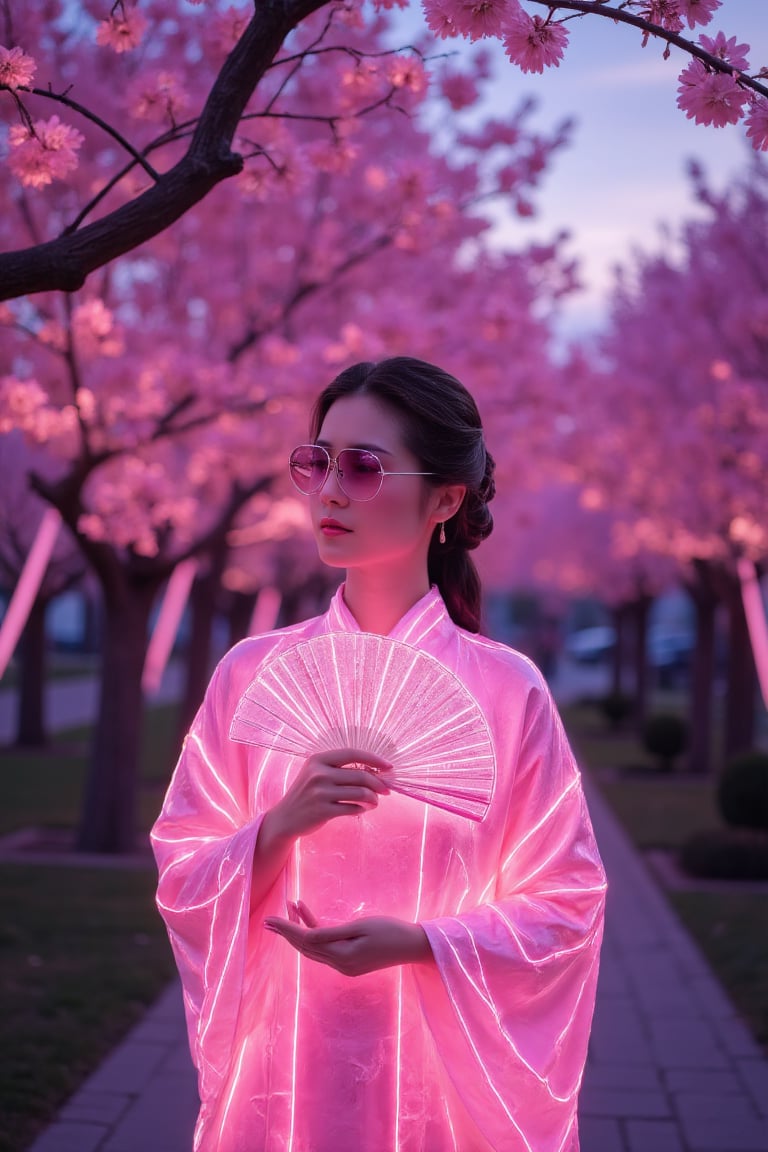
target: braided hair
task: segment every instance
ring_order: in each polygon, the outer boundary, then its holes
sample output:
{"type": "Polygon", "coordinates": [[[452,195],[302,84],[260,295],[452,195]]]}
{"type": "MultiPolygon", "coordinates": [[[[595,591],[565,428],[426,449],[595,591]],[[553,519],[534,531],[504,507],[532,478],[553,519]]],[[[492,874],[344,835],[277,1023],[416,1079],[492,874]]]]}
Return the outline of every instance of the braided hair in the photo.
{"type": "Polygon", "coordinates": [[[445,525],[446,544],[440,544],[436,528],[428,550],[428,576],[438,588],[454,623],[472,632],[479,632],[481,611],[481,586],[476,568],[469,554],[492,532],[493,520],[488,504],[495,494],[494,461],[485,446],[481,420],[473,397],[457,379],[433,364],[409,357],[394,357],[376,363],[363,362],[346,369],[322,391],[313,410],[310,435],[315,441],[326,416],[336,399],[357,394],[369,394],[395,411],[400,419],[405,446],[417,457],[424,471],[435,474],[426,482],[434,484],[462,484],[467,490],[457,513],[445,525]]]}

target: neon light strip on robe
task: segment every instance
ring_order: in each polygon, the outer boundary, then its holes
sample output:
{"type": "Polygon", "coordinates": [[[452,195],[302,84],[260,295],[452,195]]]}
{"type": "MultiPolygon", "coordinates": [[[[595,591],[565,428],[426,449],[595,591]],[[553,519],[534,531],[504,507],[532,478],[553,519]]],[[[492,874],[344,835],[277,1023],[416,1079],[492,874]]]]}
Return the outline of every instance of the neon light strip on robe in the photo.
{"type": "MultiPolygon", "coordinates": [[[[395,1152],[400,1152],[401,1078],[402,1025],[403,1013],[403,969],[401,964],[398,970],[398,979],[397,1010],[398,1014],[396,1040],[395,1073],[396,1092],[395,1099],[395,1152]]],[[[414,922],[418,923],[421,913],[421,904],[423,892],[424,863],[429,809],[425,806],[423,817],[419,864],[419,881],[414,912],[414,922]]]]}
{"type": "MultiPolygon", "coordinates": [[[[472,1033],[457,1002],[448,992],[463,1032],[489,1087],[499,1102],[505,1114],[514,1128],[520,1136],[528,1152],[536,1152],[529,1142],[493,1081],[473,1039],[472,1033]]],[[[445,941],[453,954],[458,965],[482,999],[482,995],[463,964],[451,940],[443,933],[445,941]]],[[[499,1016],[494,1006],[490,1008],[500,1024],[499,1016]]],[[[515,1048],[511,1045],[516,1054],[522,1058],[515,1048]]]]}
{"type": "Polygon", "coordinates": [[[402,637],[403,641],[418,647],[426,637],[434,624],[433,620],[428,620],[426,628],[420,633],[417,631],[419,626],[425,618],[432,615],[434,608],[434,604],[430,601],[424,607],[417,617],[410,625],[402,637]]]}
{"type": "MultiPolygon", "coordinates": [[[[301,988],[301,953],[297,951],[295,961],[294,1025],[291,1077],[291,1108],[288,1152],[293,1152],[295,1133],[296,1109],[296,1089],[298,1058],[299,1007],[301,988]]],[[[294,897],[297,902],[300,898],[300,870],[301,866],[300,847],[300,840],[295,840],[295,872],[296,880],[294,897]]]]}
{"type": "MultiPolygon", "coordinates": [[[[467,935],[478,965],[482,989],[461,959],[451,939],[442,931],[444,940],[455,956],[458,966],[464,974],[468,982],[494,1018],[499,1032],[519,1060],[528,1070],[546,1089],[552,1098],[561,1103],[568,1103],[575,1093],[571,1092],[565,1097],[560,1096],[551,1089],[548,1077],[541,1074],[523,1055],[505,1026],[486,981],[481,959],[473,936],[469,928],[460,920],[455,920],[467,935]]],[[[449,992],[454,1008],[460,1015],[457,1003],[449,992]]],[[[493,1087],[489,1075],[485,1073],[489,1083],[493,1087]]],[[[497,913],[499,908],[492,906],[497,913]]]]}
{"type": "Polygon", "coordinates": [[[0,627],[0,677],[4,674],[28,618],[41,584],[60,529],[61,517],[55,508],[47,508],[43,514],[24,566],[0,627]]]}
{"type": "MultiPolygon", "coordinates": [[[[221,775],[216,769],[205,748],[199,736],[195,733],[190,733],[188,739],[196,744],[206,766],[222,790],[229,798],[236,809],[237,801],[231,789],[221,775]]],[[[200,780],[198,784],[209,803],[237,829],[237,822],[231,813],[215,802],[208,791],[200,780]]]]}

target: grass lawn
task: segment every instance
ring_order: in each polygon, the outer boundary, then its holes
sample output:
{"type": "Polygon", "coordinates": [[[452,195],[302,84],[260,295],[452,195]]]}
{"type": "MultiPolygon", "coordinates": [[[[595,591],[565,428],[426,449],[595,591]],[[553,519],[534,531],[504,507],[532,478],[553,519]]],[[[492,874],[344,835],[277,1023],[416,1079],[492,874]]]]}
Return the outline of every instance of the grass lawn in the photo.
{"type": "Polygon", "coordinates": [[[758,1041],[768,1055],[768,894],[736,890],[732,892],[675,891],[668,894],[672,903],[691,934],[696,940],[758,1041]]]}
{"type": "MultiPolygon", "coordinates": [[[[95,654],[72,652],[53,651],[48,654],[45,676],[47,680],[58,680],[78,678],[85,675],[98,674],[99,668],[99,657],[95,654]]],[[[18,683],[18,669],[12,661],[8,666],[0,679],[0,688],[15,688],[18,683]]]]}
{"type": "MultiPolygon", "coordinates": [[[[3,1043],[0,1053],[0,1152],[20,1152],[166,986],[175,970],[164,927],[154,907],[155,872],[149,861],[145,869],[65,867],[10,863],[0,864],[0,976],[3,996],[3,1043]]],[[[85,766],[86,730],[69,731],[59,746],[40,753],[0,751],[0,829],[3,833],[28,825],[73,826],[76,822],[85,766]]],[[[145,724],[139,827],[146,833],[159,808],[173,762],[173,708],[150,711],[145,724]]]]}
{"type": "MultiPolygon", "coordinates": [[[[563,709],[563,719],[577,755],[608,800],[634,843],[641,849],[678,849],[692,833],[720,825],[712,781],[676,775],[668,776],[636,772],[637,767],[650,761],[637,739],[627,733],[611,731],[593,708],[576,707],[563,709]]],[[[750,891],[734,882],[732,890],[667,891],[667,895],[758,1040],[768,1052],[768,891],[750,891]]]]}
{"type": "Polygon", "coordinates": [[[152,869],[136,871],[7,864],[0,866],[2,921],[0,932],[0,979],[3,996],[3,1043],[0,1049],[0,1147],[3,1152],[22,1152],[63,1103],[155,999],[173,976],[174,967],[166,934],[153,905],[155,875],[152,869]]]}

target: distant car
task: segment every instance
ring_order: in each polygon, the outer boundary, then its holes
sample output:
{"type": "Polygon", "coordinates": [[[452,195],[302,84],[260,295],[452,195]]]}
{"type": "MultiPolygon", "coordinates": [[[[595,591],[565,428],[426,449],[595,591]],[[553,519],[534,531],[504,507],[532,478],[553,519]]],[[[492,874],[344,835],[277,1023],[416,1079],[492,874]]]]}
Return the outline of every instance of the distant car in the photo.
{"type": "Polygon", "coordinates": [[[689,666],[695,642],[695,634],[688,632],[659,632],[650,632],[648,640],[648,653],[650,666],[660,670],[668,670],[681,671],[689,666]]]}
{"type": "Polygon", "coordinates": [[[695,637],[693,633],[679,632],[659,632],[650,632],[648,639],[648,662],[658,679],[658,683],[661,688],[673,689],[683,687],[688,683],[693,649],[695,644],[695,637]]]}
{"type": "MultiPolygon", "coordinates": [[[[682,672],[688,668],[695,642],[695,636],[692,632],[651,630],[648,636],[648,665],[660,671],[682,672]]],[[[616,632],[611,626],[596,626],[577,630],[567,637],[564,645],[566,653],[574,660],[580,663],[600,663],[610,655],[616,645],[616,632]]]]}
{"type": "Polygon", "coordinates": [[[598,663],[609,656],[616,644],[616,632],[611,626],[595,626],[577,630],[566,638],[564,646],[566,652],[571,658],[580,663],[598,663]]]}

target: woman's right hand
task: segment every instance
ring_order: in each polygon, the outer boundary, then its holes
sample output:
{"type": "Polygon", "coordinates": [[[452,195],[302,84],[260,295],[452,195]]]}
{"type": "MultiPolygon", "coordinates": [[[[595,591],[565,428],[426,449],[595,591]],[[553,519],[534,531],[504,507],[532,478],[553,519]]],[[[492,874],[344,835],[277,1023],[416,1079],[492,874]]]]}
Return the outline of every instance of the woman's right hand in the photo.
{"type": "Polygon", "coordinates": [[[379,796],[388,794],[389,790],[383,777],[392,766],[380,757],[357,749],[346,748],[316,753],[307,759],[284,796],[268,814],[274,834],[292,840],[310,832],[332,819],[342,816],[358,815],[377,806],[379,796]]]}

